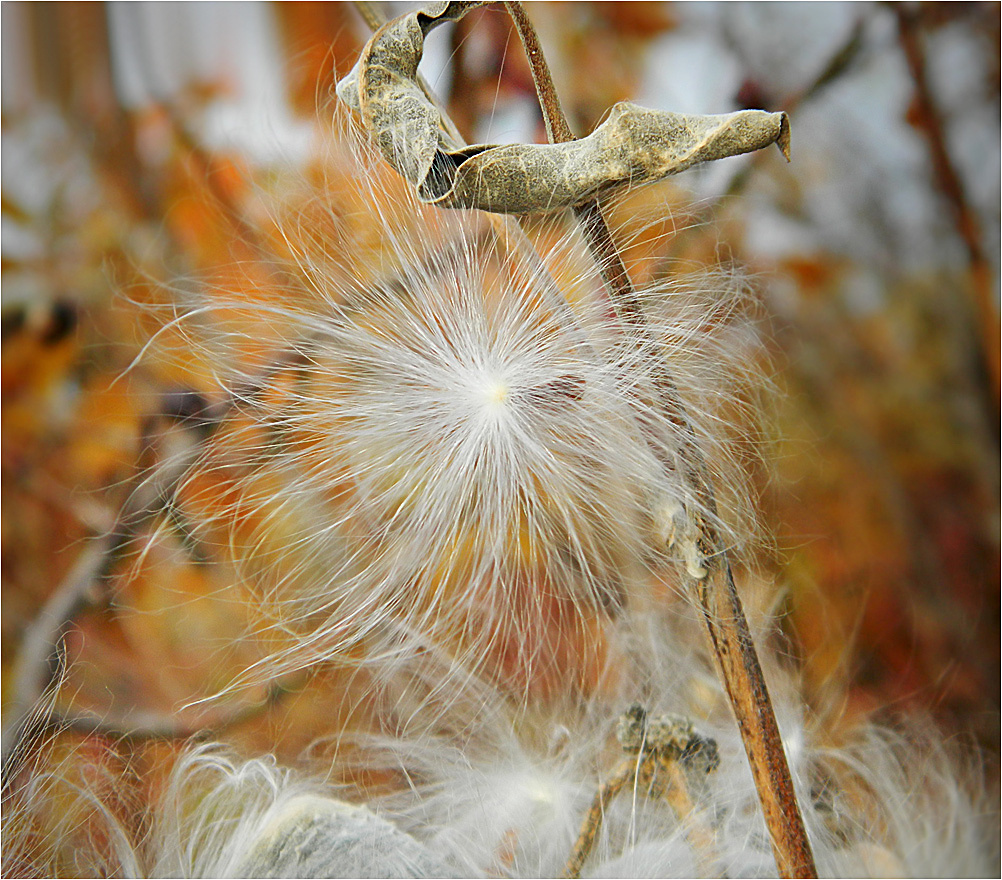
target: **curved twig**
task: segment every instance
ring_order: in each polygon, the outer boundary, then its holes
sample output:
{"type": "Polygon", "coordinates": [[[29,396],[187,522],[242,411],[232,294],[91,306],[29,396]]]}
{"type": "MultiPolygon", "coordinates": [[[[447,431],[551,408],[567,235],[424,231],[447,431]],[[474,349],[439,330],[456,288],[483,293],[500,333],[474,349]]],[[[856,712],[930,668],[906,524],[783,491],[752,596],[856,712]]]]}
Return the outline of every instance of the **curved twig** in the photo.
{"type": "Polygon", "coordinates": [[[233,402],[229,400],[214,412],[201,401],[193,406],[187,395],[165,394],[161,413],[146,420],[140,433],[139,458],[135,474],[127,486],[127,500],[112,529],[102,537],[94,539],[81,554],[71,571],[50,597],[26,631],[15,663],[14,694],[2,732],[2,764],[4,780],[15,763],[20,746],[35,731],[59,720],[53,707],[39,711],[44,696],[57,686],[65,667],[65,638],[75,619],[87,608],[104,606],[109,600],[107,583],[116,565],[144,522],[169,503],[181,478],[201,448],[201,442],[233,402]],[[161,471],[155,481],[143,475],[156,457],[156,423],[162,418],[174,422],[197,435],[190,449],[161,471]]]}
{"type": "Polygon", "coordinates": [[[216,734],[223,729],[230,728],[260,716],[278,704],[283,697],[300,689],[310,677],[312,670],[295,674],[285,681],[275,681],[270,684],[263,699],[237,706],[216,709],[189,720],[179,713],[170,714],[149,710],[114,713],[109,711],[99,712],[91,710],[55,710],[50,714],[49,724],[87,734],[96,734],[117,739],[143,739],[187,740],[216,734]]]}
{"type": "MultiPolygon", "coordinates": [[[[692,589],[702,611],[725,688],[737,720],[759,794],[780,876],[817,877],[813,858],[765,680],[734,581],[727,552],[711,524],[693,510],[688,513],[695,535],[695,551],[688,565],[692,589]]],[[[653,344],[640,303],[608,229],[597,199],[575,208],[598,263],[602,267],[619,313],[646,347],[653,344]]],[[[666,364],[655,377],[663,408],[681,432],[683,445],[679,457],[686,481],[710,517],[716,517],[715,493],[690,419],[666,364]]],[[[572,138],[534,30],[519,2],[506,2],[526,49],[550,138],[572,138]]],[[[784,113],[778,143],[789,159],[789,133],[784,113]]]]}
{"type": "Polygon", "coordinates": [[[1002,390],[1002,354],[1000,350],[999,313],[993,288],[991,267],[986,256],[978,216],[969,203],[955,163],[948,149],[943,119],[934,99],[929,83],[919,27],[919,12],[906,4],[890,4],[897,19],[900,44],[912,78],[915,93],[916,125],[928,144],[936,184],[950,207],[957,231],[967,251],[971,275],[970,313],[967,321],[985,374],[986,396],[997,416],[1002,390]]]}

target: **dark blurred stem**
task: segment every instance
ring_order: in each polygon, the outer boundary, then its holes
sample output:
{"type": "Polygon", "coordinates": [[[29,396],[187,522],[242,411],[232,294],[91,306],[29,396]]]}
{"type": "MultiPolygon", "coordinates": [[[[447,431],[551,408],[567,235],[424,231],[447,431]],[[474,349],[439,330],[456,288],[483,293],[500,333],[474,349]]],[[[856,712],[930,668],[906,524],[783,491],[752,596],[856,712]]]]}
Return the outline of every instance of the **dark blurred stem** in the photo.
{"type": "MultiPolygon", "coordinates": [[[[815,79],[799,92],[787,96],[777,103],[767,97],[763,109],[772,110],[777,105],[792,117],[796,110],[813,99],[829,85],[839,79],[855,63],[861,52],[865,27],[865,18],[861,17],[850,32],[846,40],[830,57],[828,62],[815,79]]],[[[766,159],[767,152],[761,151],[749,156],[747,160],[732,178],[726,190],[723,194],[723,199],[735,196],[749,183],[754,173],[766,159]]]]}
{"type": "Polygon", "coordinates": [[[947,146],[944,121],[933,98],[927,74],[920,22],[921,9],[907,4],[894,3],[889,5],[897,17],[900,42],[914,85],[915,124],[927,141],[932,162],[935,182],[949,205],[959,234],[967,250],[971,276],[971,312],[968,321],[987,383],[986,394],[997,415],[999,409],[1002,374],[1000,364],[1000,331],[999,314],[994,302],[991,269],[984,251],[980,223],[965,194],[962,182],[947,146]]]}
{"type": "Polygon", "coordinates": [[[219,707],[212,706],[208,710],[170,713],[151,710],[116,712],[106,709],[99,713],[85,709],[53,711],[49,722],[54,726],[89,735],[99,735],[119,740],[146,740],[150,739],[181,740],[218,735],[220,731],[237,726],[261,716],[276,706],[285,696],[301,690],[308,680],[312,669],[270,683],[263,699],[233,706],[219,707]]]}
{"type": "MultiPolygon", "coordinates": [[[[701,608],[725,688],[734,711],[758,791],[780,877],[817,877],[816,869],[765,680],[735,584],[726,551],[710,523],[697,521],[701,550],[709,573],[701,579],[693,579],[692,588],[701,608]]],[[[602,272],[622,320],[635,332],[641,345],[653,343],[641,306],[597,200],[574,209],[602,272]]],[[[692,425],[670,374],[665,366],[657,377],[658,393],[671,421],[679,428],[684,441],[679,455],[686,480],[712,518],[716,515],[715,495],[692,425]]],[[[505,2],[528,56],[550,142],[565,142],[573,139],[534,29],[519,2],[505,2]]]]}
{"type": "MultiPolygon", "coordinates": [[[[5,716],[2,734],[2,769],[4,786],[9,784],[22,752],[38,731],[63,721],[54,704],[54,698],[66,668],[65,639],[77,618],[87,609],[106,607],[110,599],[109,582],[117,565],[136,537],[141,525],[169,507],[181,479],[213,427],[233,403],[227,400],[215,411],[205,408],[194,417],[185,418],[183,413],[175,412],[176,402],[168,394],[162,403],[164,412],[145,419],[140,432],[138,461],[135,473],[126,486],[126,500],[113,528],[104,536],[94,539],[82,553],[71,571],[52,594],[25,632],[16,660],[11,705],[5,716]],[[175,422],[193,437],[189,451],[168,467],[161,466],[159,440],[167,425],[175,422]],[[152,472],[159,474],[156,480],[147,475],[152,472]]],[[[132,724],[127,733],[134,736],[161,736],[162,728],[174,722],[157,719],[150,730],[132,724]]],[[[100,730],[100,723],[91,723],[92,733],[100,730]]]]}
{"type": "Polygon", "coordinates": [[[102,588],[130,537],[127,530],[117,527],[112,532],[88,546],[65,579],[53,593],[25,632],[16,662],[11,705],[6,711],[2,735],[2,769],[4,786],[10,782],[12,768],[17,764],[21,744],[31,740],[34,729],[47,725],[50,717],[42,708],[43,699],[57,684],[65,664],[64,638],[76,617],[86,608],[100,604],[104,597],[102,588]]]}

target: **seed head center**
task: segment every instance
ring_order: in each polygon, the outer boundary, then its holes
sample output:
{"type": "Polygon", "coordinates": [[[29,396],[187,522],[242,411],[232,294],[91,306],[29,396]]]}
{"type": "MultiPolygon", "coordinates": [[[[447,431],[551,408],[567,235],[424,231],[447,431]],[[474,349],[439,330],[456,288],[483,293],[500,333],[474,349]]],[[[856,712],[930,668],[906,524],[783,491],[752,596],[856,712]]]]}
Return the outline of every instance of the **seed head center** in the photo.
{"type": "Polygon", "coordinates": [[[486,404],[492,409],[501,409],[507,402],[510,395],[510,391],[507,383],[503,380],[489,379],[484,390],[484,399],[486,404]]]}

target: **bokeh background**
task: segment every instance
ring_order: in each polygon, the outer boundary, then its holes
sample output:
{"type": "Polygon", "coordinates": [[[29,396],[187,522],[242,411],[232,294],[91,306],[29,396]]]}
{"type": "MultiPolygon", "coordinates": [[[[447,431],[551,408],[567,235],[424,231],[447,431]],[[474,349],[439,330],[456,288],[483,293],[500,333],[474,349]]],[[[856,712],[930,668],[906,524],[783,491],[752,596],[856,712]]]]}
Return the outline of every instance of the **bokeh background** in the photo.
{"type": "MultiPolygon", "coordinates": [[[[632,233],[629,255],[638,272],[670,272],[670,266],[740,268],[751,279],[773,387],[765,397],[764,454],[752,463],[762,521],[774,540],[755,565],[767,574],[788,650],[801,667],[808,702],[842,701],[847,717],[921,711],[962,742],[978,742],[996,768],[999,740],[999,402],[1000,8],[998,3],[529,3],[572,126],[586,134],[618,100],[700,114],[754,107],[791,113],[793,164],[772,150],[699,168],[626,203],[663,219],[632,233]]],[[[291,166],[311,180],[314,133],[325,123],[334,77],[348,71],[368,31],[350,3],[22,3],[2,4],[3,674],[4,709],[10,706],[14,661],[26,628],[74,568],[90,537],[107,533],[149,448],[149,420],[191,380],[151,361],[124,373],[153,329],[145,306],[174,278],[211,275],[248,259],[232,227],[253,187],[271,186],[291,166]]],[[[470,141],[545,140],[528,69],[504,13],[488,8],[434,34],[423,70],[470,141]]],[[[80,649],[96,679],[81,692],[129,694],[134,702],[170,706],[185,697],[185,687],[165,678],[164,632],[97,607],[79,615],[80,649]],[[128,676],[127,686],[101,680],[110,668],[128,676]]],[[[177,630],[168,650],[190,678],[201,674],[177,630]]],[[[228,284],[256,283],[253,269],[228,284]]]]}

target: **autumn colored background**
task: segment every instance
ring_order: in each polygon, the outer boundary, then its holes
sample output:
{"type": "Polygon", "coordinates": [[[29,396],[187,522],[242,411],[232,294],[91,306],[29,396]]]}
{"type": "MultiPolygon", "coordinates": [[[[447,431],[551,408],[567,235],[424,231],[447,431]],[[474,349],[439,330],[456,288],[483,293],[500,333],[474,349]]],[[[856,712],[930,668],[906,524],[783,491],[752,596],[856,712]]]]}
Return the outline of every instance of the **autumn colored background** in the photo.
{"type": "MultiPolygon", "coordinates": [[[[701,114],[754,107],[791,113],[794,162],[787,167],[776,152],[727,160],[636,196],[616,214],[626,226],[631,206],[660,210],[664,221],[636,232],[627,252],[637,273],[665,271],[664,266],[741,268],[751,279],[774,387],[765,398],[763,456],[751,459],[762,521],[774,537],[756,564],[775,583],[787,649],[801,662],[809,702],[844,700],[850,716],[919,711],[997,756],[999,739],[999,4],[796,4],[530,3],[571,124],[583,134],[618,100],[701,114]]],[[[165,407],[189,405],[200,378],[147,360],[123,375],[155,326],[149,305],[164,302],[164,283],[197,275],[258,295],[268,273],[255,267],[239,227],[252,184],[268,189],[291,164],[310,180],[309,134],[365,38],[366,29],[349,4],[3,4],[3,675],[5,711],[10,704],[13,664],[26,628],[76,565],[90,538],[111,530],[133,476],[156,452],[151,438],[165,407]]],[[[104,691],[166,713],[205,675],[184,640],[192,627],[221,638],[230,623],[194,600],[210,591],[205,575],[167,558],[127,584],[136,609],[156,610],[158,578],[193,598],[171,634],[151,631],[153,616],[113,614],[97,600],[80,614],[73,647],[90,671],[76,683],[78,697],[100,711],[104,691]],[[180,675],[164,675],[166,643],[180,675]]],[[[469,141],[544,139],[529,72],[505,15],[486,9],[435,36],[425,72],[469,141]]],[[[297,704],[286,715],[293,720],[318,709],[297,704]]]]}

